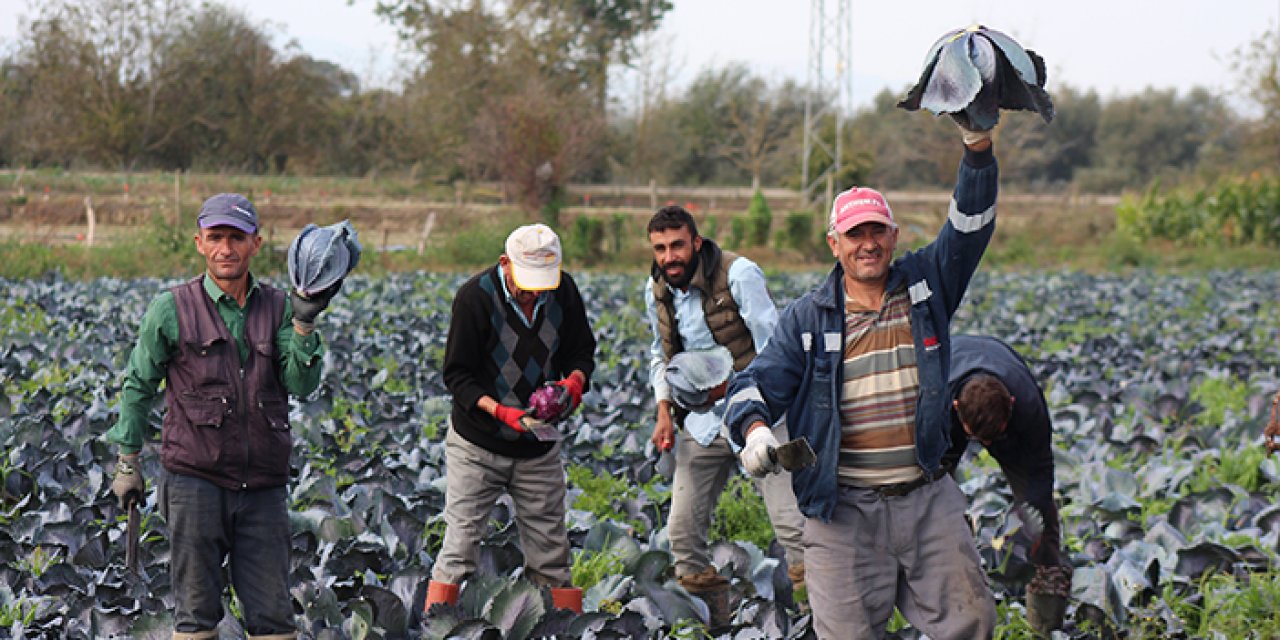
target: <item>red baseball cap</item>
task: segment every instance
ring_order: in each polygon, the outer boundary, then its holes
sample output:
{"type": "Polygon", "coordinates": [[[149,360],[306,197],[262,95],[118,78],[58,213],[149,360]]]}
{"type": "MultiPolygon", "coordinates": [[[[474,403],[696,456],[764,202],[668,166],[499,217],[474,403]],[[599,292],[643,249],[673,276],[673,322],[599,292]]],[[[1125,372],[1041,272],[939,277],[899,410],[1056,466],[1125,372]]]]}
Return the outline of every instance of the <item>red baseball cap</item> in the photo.
{"type": "Polygon", "coordinates": [[[897,227],[891,210],[884,196],[876,190],[863,187],[853,187],[836,196],[831,211],[829,225],[836,233],[842,234],[859,225],[869,222],[878,222],[893,228],[897,227]]]}

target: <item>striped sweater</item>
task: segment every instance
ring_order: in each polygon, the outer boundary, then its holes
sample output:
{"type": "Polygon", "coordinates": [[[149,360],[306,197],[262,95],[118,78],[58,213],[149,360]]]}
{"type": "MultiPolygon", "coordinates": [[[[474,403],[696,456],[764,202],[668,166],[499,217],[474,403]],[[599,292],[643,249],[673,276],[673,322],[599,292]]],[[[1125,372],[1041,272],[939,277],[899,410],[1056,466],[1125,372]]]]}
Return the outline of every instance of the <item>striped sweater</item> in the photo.
{"type": "Polygon", "coordinates": [[[845,301],[845,332],[840,397],[841,433],[838,478],[841,483],[859,486],[876,486],[914,480],[921,475],[915,452],[915,412],[919,381],[909,318],[910,298],[904,286],[886,295],[880,310],[863,307],[848,297],[845,301]]]}

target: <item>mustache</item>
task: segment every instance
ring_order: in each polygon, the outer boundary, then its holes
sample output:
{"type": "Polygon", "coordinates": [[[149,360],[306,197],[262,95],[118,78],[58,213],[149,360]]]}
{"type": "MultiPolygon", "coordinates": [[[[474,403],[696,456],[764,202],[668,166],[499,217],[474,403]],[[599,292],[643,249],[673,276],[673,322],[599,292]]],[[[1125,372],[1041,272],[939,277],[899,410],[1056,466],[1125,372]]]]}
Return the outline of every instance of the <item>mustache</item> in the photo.
{"type": "Polygon", "coordinates": [[[687,263],[683,261],[673,261],[665,264],[661,267],[664,271],[669,269],[678,268],[687,269],[687,263]]]}

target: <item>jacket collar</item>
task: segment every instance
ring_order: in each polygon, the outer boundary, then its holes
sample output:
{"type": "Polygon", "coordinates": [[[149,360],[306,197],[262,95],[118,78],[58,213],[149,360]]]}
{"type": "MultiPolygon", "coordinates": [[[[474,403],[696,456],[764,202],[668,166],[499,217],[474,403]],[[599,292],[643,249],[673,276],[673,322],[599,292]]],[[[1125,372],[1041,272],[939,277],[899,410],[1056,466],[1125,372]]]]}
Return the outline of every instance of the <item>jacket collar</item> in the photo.
{"type": "MultiPolygon", "coordinates": [[[[829,309],[837,309],[843,302],[843,269],[838,260],[824,282],[814,291],[813,300],[816,305],[829,309]]],[[[907,276],[901,264],[903,258],[898,258],[891,263],[886,284],[886,291],[895,291],[903,282],[907,276]]]]}

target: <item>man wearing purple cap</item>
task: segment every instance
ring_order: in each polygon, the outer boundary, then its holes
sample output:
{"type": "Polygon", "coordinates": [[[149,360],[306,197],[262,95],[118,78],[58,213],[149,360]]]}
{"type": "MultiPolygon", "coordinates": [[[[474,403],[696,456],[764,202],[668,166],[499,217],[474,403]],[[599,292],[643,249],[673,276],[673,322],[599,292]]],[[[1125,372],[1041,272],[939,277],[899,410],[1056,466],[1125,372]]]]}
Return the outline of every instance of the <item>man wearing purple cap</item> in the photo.
{"type": "Polygon", "coordinates": [[[296,637],[288,579],[291,549],[286,487],[292,443],[287,395],[306,396],[319,384],[323,348],[313,324],[339,286],[305,299],[295,293],[291,296],[252,277],[248,266],[262,245],[255,208],[239,194],[220,194],[208,199],[199,211],[195,247],[206,260],[206,273],[156,296],[142,318],[138,340],[130,356],[121,393],[120,418],[106,437],[120,447],[112,489],[122,508],[147,501],[140,457],[149,414],[162,380],[166,383],[157,504],[168,526],[176,640],[217,639],[227,572],[239,601],[245,630],[250,638],[284,640],[296,637]]]}
{"type": "Polygon", "coordinates": [[[572,277],[561,270],[561,246],[557,234],[544,224],[520,226],[509,235],[498,264],[472,277],[456,292],[444,359],[443,379],[454,399],[445,443],[448,481],[444,514],[447,532],[432,569],[425,606],[428,615],[435,604],[457,604],[462,582],[478,569],[479,547],[495,505],[504,492],[511,496],[524,559],[524,578],[550,589],[553,606],[581,613],[583,592],[572,585],[570,548],[565,521],[566,483],[559,442],[542,441],[526,430],[523,420],[531,395],[546,384],[559,386],[568,398],[568,413],[577,408],[594,367],[595,340],[580,293],[572,277]]]}
{"type": "Polygon", "coordinates": [[[965,150],[947,220],[932,244],[894,260],[899,228],[885,197],[873,189],[853,188],[838,195],[831,209],[827,239],[836,263],[825,282],[786,308],[769,344],[731,384],[725,421],[733,439],[745,448],[740,456],[747,471],[760,476],[778,470],[769,450],[779,445],[768,426],[786,413],[792,437],[807,437],[818,456],[815,465],[791,472],[793,487],[803,515],[807,583],[816,631],[820,638],[882,638],[895,605],[912,625],[932,638],[991,638],[996,610],[965,518],[966,498],[940,464],[949,443],[949,325],[994,230],[997,172],[989,132],[963,131],[965,150]]]}

